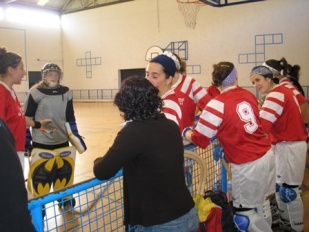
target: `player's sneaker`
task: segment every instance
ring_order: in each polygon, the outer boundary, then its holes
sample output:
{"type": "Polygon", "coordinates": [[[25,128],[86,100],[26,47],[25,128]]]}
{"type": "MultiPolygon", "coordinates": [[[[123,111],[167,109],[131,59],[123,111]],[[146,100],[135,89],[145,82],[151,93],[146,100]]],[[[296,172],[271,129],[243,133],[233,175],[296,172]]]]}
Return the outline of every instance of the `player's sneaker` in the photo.
{"type": "Polygon", "coordinates": [[[294,232],[294,231],[291,227],[290,222],[281,218],[280,218],[279,222],[280,226],[280,230],[283,232],[294,232]]]}
{"type": "Polygon", "coordinates": [[[279,223],[280,217],[280,212],[277,206],[278,205],[272,204],[270,206],[271,210],[272,220],[273,223],[279,223]]]}
{"type": "Polygon", "coordinates": [[[271,204],[270,206],[271,210],[272,220],[272,228],[275,229],[279,229],[280,227],[279,223],[280,219],[280,212],[277,206],[277,204],[271,204]]]}

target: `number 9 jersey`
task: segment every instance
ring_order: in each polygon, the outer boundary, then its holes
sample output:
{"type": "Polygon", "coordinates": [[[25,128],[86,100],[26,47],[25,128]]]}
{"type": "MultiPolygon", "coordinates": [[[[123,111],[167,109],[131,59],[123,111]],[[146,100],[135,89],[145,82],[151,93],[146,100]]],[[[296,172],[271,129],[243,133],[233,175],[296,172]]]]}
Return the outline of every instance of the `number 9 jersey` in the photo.
{"type": "Polygon", "coordinates": [[[259,116],[258,103],[256,97],[250,92],[238,86],[232,86],[223,91],[206,105],[201,115],[198,123],[191,137],[193,143],[205,149],[211,138],[216,136],[220,142],[225,153],[225,157],[228,162],[238,164],[250,162],[262,157],[271,147],[269,139],[263,131],[261,127],[259,116]]]}

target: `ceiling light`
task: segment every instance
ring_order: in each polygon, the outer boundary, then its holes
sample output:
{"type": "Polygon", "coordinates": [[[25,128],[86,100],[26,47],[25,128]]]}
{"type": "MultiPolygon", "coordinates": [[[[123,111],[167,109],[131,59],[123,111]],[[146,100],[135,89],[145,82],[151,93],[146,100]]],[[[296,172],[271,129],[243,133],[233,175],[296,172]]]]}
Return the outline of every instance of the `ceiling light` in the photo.
{"type": "Polygon", "coordinates": [[[43,6],[50,0],[39,0],[37,4],[38,5],[43,6]]]}

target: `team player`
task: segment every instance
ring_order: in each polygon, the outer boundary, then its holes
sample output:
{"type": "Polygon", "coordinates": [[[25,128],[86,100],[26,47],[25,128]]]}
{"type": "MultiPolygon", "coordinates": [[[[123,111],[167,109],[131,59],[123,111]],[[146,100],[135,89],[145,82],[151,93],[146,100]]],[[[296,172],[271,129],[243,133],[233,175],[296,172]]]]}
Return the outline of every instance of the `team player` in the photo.
{"type": "MultiPolygon", "coordinates": [[[[279,80],[279,85],[283,85],[292,90],[297,100],[300,107],[301,113],[306,128],[308,123],[309,112],[307,100],[301,93],[299,90],[299,87],[295,86],[291,79],[287,77],[288,73],[289,67],[289,66],[285,58],[281,58],[280,60],[276,60],[272,59],[266,61],[263,65],[270,69],[274,77],[275,78],[279,80]]],[[[299,84],[300,88],[302,87],[299,84]]]]}
{"type": "Polygon", "coordinates": [[[203,106],[211,99],[204,88],[193,78],[186,75],[186,64],[180,57],[173,53],[166,50],[163,54],[157,56],[151,60],[147,67],[146,74],[147,79],[156,87],[159,89],[159,94],[164,102],[163,111],[168,118],[173,120],[179,125],[181,132],[184,127],[193,125],[197,103],[199,102],[203,106]]]}
{"type": "Polygon", "coordinates": [[[232,178],[232,193],[233,205],[235,209],[234,221],[236,226],[242,231],[262,231],[264,232],[271,231],[271,218],[270,205],[266,197],[269,196],[275,192],[275,161],[270,142],[261,128],[258,113],[258,104],[255,96],[248,91],[238,86],[237,76],[237,72],[233,64],[229,62],[221,62],[214,65],[214,69],[212,75],[213,84],[221,90],[220,94],[208,103],[203,111],[195,128],[184,128],[183,135],[186,139],[202,148],[206,148],[212,138],[216,135],[224,150],[225,158],[231,164],[232,178]]]}
{"type": "MultiPolygon", "coordinates": [[[[185,126],[193,124],[195,118],[195,114],[197,110],[202,111],[206,105],[214,96],[215,92],[213,88],[203,88],[198,81],[197,81],[192,77],[187,75],[186,62],[176,54],[172,53],[177,59],[180,65],[179,71],[178,68],[173,78],[173,82],[172,89],[173,87],[181,108],[184,113],[184,122],[185,126]]],[[[219,91],[217,88],[217,94],[219,91]]]]}
{"type": "Polygon", "coordinates": [[[307,134],[300,111],[299,106],[291,89],[287,88],[283,85],[276,85],[272,71],[268,68],[264,66],[258,66],[253,68],[250,74],[250,79],[257,90],[262,94],[267,94],[259,114],[263,130],[269,135],[275,155],[276,165],[276,198],[281,218],[280,222],[282,230],[295,231],[303,231],[303,220],[304,212],[303,203],[299,191],[299,186],[303,181],[305,165],[307,146],[306,142],[307,134]]]}
{"type": "MultiPolygon", "coordinates": [[[[38,130],[32,130],[32,144],[33,148],[31,152],[31,158],[28,181],[28,188],[32,193],[34,197],[40,196],[48,193],[53,185],[53,190],[58,190],[73,184],[75,163],[76,148],[80,154],[86,150],[86,146],[82,138],[79,134],[77,128],[73,105],[72,94],[68,87],[60,85],[60,81],[62,77],[62,71],[57,64],[48,63],[43,66],[41,71],[42,77],[42,81],[30,89],[25,101],[24,108],[25,116],[35,120],[39,120],[43,118],[51,118],[55,130],[48,131],[49,133],[38,130]],[[69,140],[73,146],[69,146],[69,140]]],[[[59,202],[59,207],[74,206],[76,200],[69,198],[59,202]]]]}
{"type": "Polygon", "coordinates": [[[21,56],[13,52],[8,52],[3,46],[0,50],[0,116],[6,123],[14,137],[15,141],[15,147],[23,170],[24,168],[24,164],[26,133],[26,126],[31,126],[36,129],[42,129],[48,126],[50,120],[41,120],[41,122],[35,122],[32,120],[25,118],[24,113],[13,86],[21,84],[22,79],[26,73],[24,69],[24,64],[21,56]]]}

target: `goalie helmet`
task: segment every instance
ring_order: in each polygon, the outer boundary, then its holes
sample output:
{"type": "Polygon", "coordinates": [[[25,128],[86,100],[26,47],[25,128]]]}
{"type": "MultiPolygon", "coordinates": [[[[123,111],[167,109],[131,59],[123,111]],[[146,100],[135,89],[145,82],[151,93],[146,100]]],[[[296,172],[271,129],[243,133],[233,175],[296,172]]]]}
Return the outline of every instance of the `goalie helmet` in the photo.
{"type": "Polygon", "coordinates": [[[49,87],[58,87],[59,83],[60,85],[60,80],[61,80],[63,75],[62,71],[58,65],[53,63],[46,63],[41,70],[41,72],[42,78],[45,84],[49,87]],[[47,78],[46,77],[49,72],[56,72],[58,75],[58,80],[56,81],[47,80],[47,78]]]}

